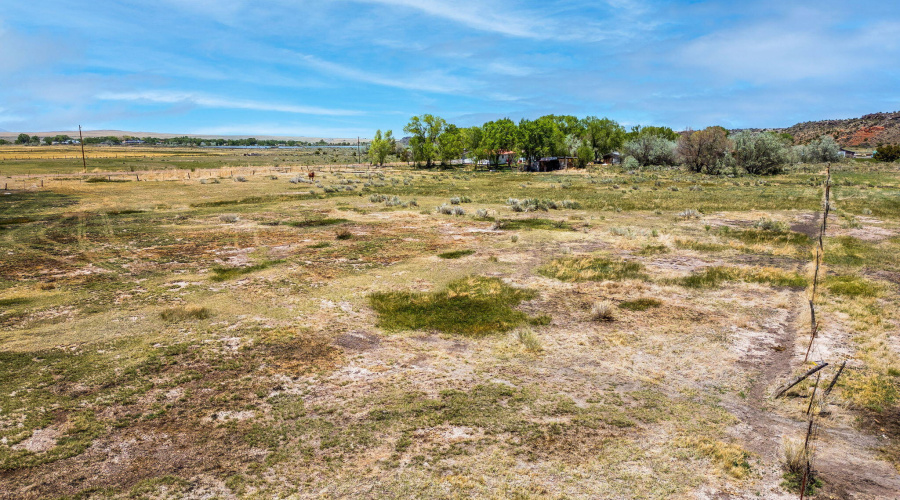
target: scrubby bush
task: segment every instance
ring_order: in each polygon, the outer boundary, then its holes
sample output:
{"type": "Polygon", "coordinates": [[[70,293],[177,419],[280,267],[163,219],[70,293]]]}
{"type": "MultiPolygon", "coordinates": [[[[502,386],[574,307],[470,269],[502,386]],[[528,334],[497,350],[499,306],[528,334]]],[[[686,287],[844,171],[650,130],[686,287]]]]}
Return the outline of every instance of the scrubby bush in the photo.
{"type": "Polygon", "coordinates": [[[900,145],[883,145],[879,146],[873,156],[875,160],[886,162],[891,162],[895,161],[900,160],[900,145]]]}
{"type": "Polygon", "coordinates": [[[808,163],[837,162],[842,158],[841,149],[831,136],[826,135],[814,140],[799,150],[801,162],[808,163]]]}
{"type": "MultiPolygon", "coordinates": [[[[676,142],[652,135],[641,135],[625,143],[623,147],[625,154],[635,159],[640,166],[659,165],[674,165],[676,162],[675,154],[676,142]]],[[[627,159],[624,167],[628,168],[627,159]]]]}
{"type": "Polygon", "coordinates": [[[746,131],[738,134],[734,137],[734,151],[733,155],[737,165],[753,175],[771,175],[780,173],[789,160],[789,151],[782,139],[770,133],[764,132],[750,132],[746,131]]]}
{"type": "Polygon", "coordinates": [[[219,217],[220,221],[226,223],[233,223],[237,222],[239,219],[238,215],[233,214],[221,214],[219,217]]]}
{"type": "Polygon", "coordinates": [[[691,171],[713,174],[721,174],[725,166],[725,161],[730,145],[726,131],[723,127],[713,126],[700,131],[689,131],[680,137],[676,149],[678,157],[691,171]]]}
{"type": "Polygon", "coordinates": [[[248,181],[246,177],[242,176],[235,176],[234,179],[237,182],[246,182],[248,181]]]}

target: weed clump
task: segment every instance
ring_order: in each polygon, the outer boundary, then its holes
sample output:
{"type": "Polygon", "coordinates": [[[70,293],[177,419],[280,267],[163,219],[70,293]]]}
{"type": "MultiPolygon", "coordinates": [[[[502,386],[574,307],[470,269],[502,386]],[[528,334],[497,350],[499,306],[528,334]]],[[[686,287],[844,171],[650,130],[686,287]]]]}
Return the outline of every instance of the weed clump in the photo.
{"type": "Polygon", "coordinates": [[[677,217],[686,219],[691,218],[699,218],[703,215],[698,211],[694,209],[688,209],[679,213],[677,217]]]}
{"type": "Polygon", "coordinates": [[[591,309],[591,318],[595,321],[615,321],[615,315],[613,305],[610,301],[606,300],[594,303],[591,309]]]}
{"type": "Polygon", "coordinates": [[[804,475],[807,475],[807,483],[806,488],[805,495],[814,495],[817,489],[822,486],[822,481],[815,475],[813,470],[809,470],[807,474],[807,466],[810,457],[808,451],[804,449],[803,444],[797,440],[785,439],[783,442],[783,478],[782,487],[792,492],[799,493],[801,489],[804,475]]]}
{"type": "Polygon", "coordinates": [[[609,259],[600,257],[568,257],[555,260],[538,269],[539,273],[545,276],[571,282],[586,281],[602,281],[607,280],[616,281],[628,279],[648,279],[647,275],[643,271],[644,267],[639,262],[609,259]]]}
{"type": "Polygon", "coordinates": [[[508,331],[527,322],[529,316],[513,307],[538,295],[534,290],[513,288],[499,279],[473,276],[461,279],[450,283],[445,290],[437,293],[385,292],[374,293],[369,297],[370,303],[379,316],[379,326],[387,330],[434,330],[474,337],[481,337],[494,333],[508,331]]]}
{"type": "Polygon", "coordinates": [[[194,305],[187,305],[168,308],[160,312],[160,318],[167,322],[179,322],[189,320],[201,320],[209,318],[211,315],[210,311],[205,307],[194,305]]]}
{"type": "Polygon", "coordinates": [[[647,256],[661,254],[669,253],[669,248],[665,245],[649,245],[645,246],[640,250],[635,253],[638,255],[647,256]]]}
{"type": "Polygon", "coordinates": [[[340,229],[336,234],[336,239],[341,240],[347,240],[352,239],[353,235],[349,230],[345,229],[340,229]]]}
{"type": "Polygon", "coordinates": [[[232,214],[222,214],[219,216],[219,220],[224,223],[236,223],[239,219],[238,215],[232,214]]]}
{"type": "Polygon", "coordinates": [[[525,328],[517,331],[517,338],[527,352],[536,353],[543,351],[543,349],[534,331],[529,328],[525,328]]]}

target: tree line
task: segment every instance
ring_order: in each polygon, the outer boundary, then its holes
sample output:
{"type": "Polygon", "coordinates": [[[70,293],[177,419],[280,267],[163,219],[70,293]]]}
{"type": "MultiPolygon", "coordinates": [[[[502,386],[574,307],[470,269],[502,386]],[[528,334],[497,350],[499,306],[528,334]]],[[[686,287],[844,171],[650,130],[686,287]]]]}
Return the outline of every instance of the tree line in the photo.
{"type": "Polygon", "coordinates": [[[501,155],[513,162],[520,158],[530,163],[544,157],[573,157],[578,166],[613,158],[615,152],[626,168],[684,165],[692,171],[713,174],[745,172],[758,175],[779,173],[787,164],[837,161],[843,157],[840,146],[827,134],[805,145],[795,145],[791,134],[768,131],[743,131],[733,134],[723,127],[713,126],[698,131],[688,130],[679,133],[668,127],[635,126],[628,129],[612,119],[590,116],[583,118],[567,115],[546,115],[534,120],[522,119],[517,123],[507,118],[488,122],[480,126],[459,127],[436,115],[424,114],[412,117],[403,130],[409,135],[409,144],[406,148],[395,140],[390,129],[383,134],[378,129],[368,152],[370,161],[381,166],[392,153],[404,161],[412,161],[427,168],[465,158],[480,163],[486,160],[493,166],[499,166],[501,155]]]}

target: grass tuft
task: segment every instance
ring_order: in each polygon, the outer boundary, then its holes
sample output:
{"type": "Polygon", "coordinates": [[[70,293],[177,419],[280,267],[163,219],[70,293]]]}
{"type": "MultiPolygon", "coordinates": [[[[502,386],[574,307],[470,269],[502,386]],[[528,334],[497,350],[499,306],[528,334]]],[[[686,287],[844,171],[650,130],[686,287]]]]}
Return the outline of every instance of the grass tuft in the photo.
{"type": "Polygon", "coordinates": [[[187,305],[168,308],[161,311],[160,316],[165,322],[178,322],[190,320],[201,320],[209,318],[211,314],[209,310],[205,307],[194,305],[187,305]]]}

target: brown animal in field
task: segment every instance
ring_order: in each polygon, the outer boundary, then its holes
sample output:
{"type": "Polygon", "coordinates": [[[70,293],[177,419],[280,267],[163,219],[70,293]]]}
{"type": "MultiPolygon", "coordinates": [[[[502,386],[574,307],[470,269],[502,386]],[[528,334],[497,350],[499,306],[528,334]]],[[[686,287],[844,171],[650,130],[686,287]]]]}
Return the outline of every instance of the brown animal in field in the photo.
{"type": "Polygon", "coordinates": [[[315,178],[315,172],[313,171],[309,171],[308,176],[309,179],[312,180],[315,178]]]}

